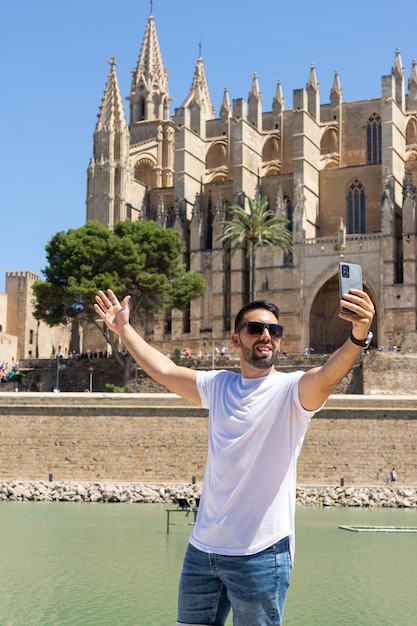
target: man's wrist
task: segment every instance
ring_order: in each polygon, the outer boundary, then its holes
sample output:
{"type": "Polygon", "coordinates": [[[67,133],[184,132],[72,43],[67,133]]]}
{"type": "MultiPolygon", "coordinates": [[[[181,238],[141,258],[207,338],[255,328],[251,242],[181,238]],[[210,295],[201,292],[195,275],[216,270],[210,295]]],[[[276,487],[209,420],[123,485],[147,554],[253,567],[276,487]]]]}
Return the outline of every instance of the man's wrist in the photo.
{"type": "Polygon", "coordinates": [[[356,345],[365,349],[369,348],[371,342],[373,337],[372,331],[368,331],[367,336],[365,339],[359,339],[354,336],[352,331],[351,330],[350,336],[350,340],[356,345]]]}

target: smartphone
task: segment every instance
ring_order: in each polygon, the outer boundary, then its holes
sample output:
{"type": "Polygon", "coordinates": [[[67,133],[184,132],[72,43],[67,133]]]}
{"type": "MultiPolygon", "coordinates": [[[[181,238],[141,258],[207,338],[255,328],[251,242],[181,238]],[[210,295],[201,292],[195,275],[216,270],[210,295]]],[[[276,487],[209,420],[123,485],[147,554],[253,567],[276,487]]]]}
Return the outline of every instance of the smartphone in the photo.
{"type": "MultiPolygon", "coordinates": [[[[351,288],[363,290],[362,270],[360,265],[343,262],[339,262],[339,285],[340,299],[342,299],[342,295],[348,293],[351,288]]],[[[341,312],[346,313],[352,312],[341,306],[341,312]]]]}

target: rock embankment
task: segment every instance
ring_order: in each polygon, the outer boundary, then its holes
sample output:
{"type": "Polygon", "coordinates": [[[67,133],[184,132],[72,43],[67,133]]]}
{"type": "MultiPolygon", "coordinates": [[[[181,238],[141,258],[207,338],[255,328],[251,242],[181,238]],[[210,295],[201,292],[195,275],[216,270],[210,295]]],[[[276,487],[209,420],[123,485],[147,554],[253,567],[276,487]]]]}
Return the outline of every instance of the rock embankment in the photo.
{"type": "Polygon", "coordinates": [[[49,482],[41,481],[1,481],[0,486],[0,500],[21,501],[99,502],[140,503],[174,503],[177,498],[186,498],[192,506],[200,496],[200,489],[198,485],[174,484],[151,484],[80,482],[53,481],[49,482]]]}
{"type": "MultiPolygon", "coordinates": [[[[177,498],[186,498],[191,506],[195,505],[196,499],[200,497],[201,485],[195,484],[183,484],[163,483],[153,484],[81,482],[9,481],[1,481],[0,486],[0,501],[89,502],[146,503],[174,504],[177,498]]],[[[417,508],[417,487],[389,487],[341,486],[337,487],[325,486],[315,487],[297,487],[297,506],[337,507],[379,507],[402,508],[417,508]]]]}
{"type": "Polygon", "coordinates": [[[366,507],[412,508],[417,508],[417,487],[366,487],[362,486],[350,487],[336,487],[324,486],[322,487],[301,487],[297,488],[297,505],[304,506],[313,506],[366,507]]]}

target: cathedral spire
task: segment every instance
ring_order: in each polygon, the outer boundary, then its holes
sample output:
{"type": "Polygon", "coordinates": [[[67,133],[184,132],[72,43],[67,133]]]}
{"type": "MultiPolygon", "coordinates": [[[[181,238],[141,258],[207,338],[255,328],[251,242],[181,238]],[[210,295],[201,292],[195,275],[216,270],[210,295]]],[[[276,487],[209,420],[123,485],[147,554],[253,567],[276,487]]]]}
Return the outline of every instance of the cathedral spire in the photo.
{"type": "Polygon", "coordinates": [[[101,103],[94,135],[94,144],[93,155],[88,168],[87,193],[87,220],[97,220],[112,229],[117,222],[126,219],[127,213],[126,188],[127,182],[127,170],[129,146],[129,130],[126,119],[123,103],[116,71],[116,62],[113,57],[110,61],[110,69],[101,103]]]}
{"type": "Polygon", "coordinates": [[[96,131],[116,129],[122,131],[127,125],[123,102],[116,70],[116,62],[113,56],[109,62],[111,68],[108,76],[101,104],[96,127],[96,131]]]}
{"type": "Polygon", "coordinates": [[[319,81],[318,83],[315,67],[313,62],[310,67],[309,79],[307,85],[307,89],[308,111],[312,116],[319,124],[320,121],[320,100],[319,81]]]}
{"type": "Polygon", "coordinates": [[[407,110],[413,110],[417,109],[417,63],[414,58],[412,62],[411,74],[408,83],[407,110]]]}
{"type": "Polygon", "coordinates": [[[310,69],[309,78],[307,85],[307,89],[310,87],[316,91],[318,91],[319,85],[317,78],[315,67],[314,63],[311,63],[310,69]]]}
{"type": "Polygon", "coordinates": [[[339,73],[337,70],[335,70],[333,84],[331,90],[330,97],[330,101],[333,102],[333,100],[337,101],[338,103],[342,102],[342,89],[341,89],[339,73]]]}
{"type": "Polygon", "coordinates": [[[258,98],[261,96],[258,79],[257,73],[255,72],[253,76],[253,78],[250,93],[249,92],[249,97],[252,95],[258,98]]]}
{"type": "Polygon", "coordinates": [[[278,80],[277,83],[275,94],[273,100],[273,106],[272,104],[273,108],[276,102],[281,108],[281,109],[285,109],[285,101],[283,96],[282,85],[280,80],[278,80]]]}
{"type": "Polygon", "coordinates": [[[394,65],[392,69],[392,76],[394,77],[395,85],[395,97],[396,101],[401,108],[404,109],[405,101],[405,73],[401,57],[400,51],[397,47],[395,56],[394,65]]]}
{"type": "Polygon", "coordinates": [[[402,72],[403,74],[403,68],[401,56],[399,47],[396,50],[394,62],[394,67],[393,65],[392,71],[393,73],[397,72],[401,74],[402,72]]]}
{"type": "Polygon", "coordinates": [[[257,73],[254,73],[250,91],[248,99],[248,121],[255,126],[258,130],[262,130],[262,105],[261,92],[259,86],[257,73]]]}
{"type": "Polygon", "coordinates": [[[227,87],[224,88],[222,103],[220,109],[220,117],[224,116],[229,117],[231,114],[231,107],[229,95],[227,87]]]}
{"type": "Polygon", "coordinates": [[[338,71],[336,70],[334,74],[334,78],[332,87],[330,93],[330,103],[332,114],[333,120],[338,123],[341,123],[342,112],[343,94],[342,89],[340,84],[340,80],[338,71]]]}
{"type": "Polygon", "coordinates": [[[215,110],[212,104],[207,81],[202,57],[201,54],[197,60],[194,74],[191,88],[189,93],[182,105],[184,107],[190,107],[194,103],[198,104],[201,109],[205,114],[205,119],[213,119],[215,116],[215,110]]]}
{"type": "Polygon", "coordinates": [[[415,59],[413,59],[412,62],[411,74],[409,80],[408,84],[408,88],[412,87],[417,87],[417,63],[415,59]]]}
{"type": "Polygon", "coordinates": [[[282,113],[285,109],[285,101],[283,96],[282,85],[280,80],[278,79],[275,93],[272,104],[272,108],[273,116],[275,123],[278,127],[282,127],[282,113]]]}
{"type": "Polygon", "coordinates": [[[169,118],[169,110],[168,73],[163,62],[151,4],[151,9],[137,65],[132,74],[132,80],[130,100],[130,124],[142,121],[155,120],[165,120],[169,118]]]}
{"type": "Polygon", "coordinates": [[[227,132],[228,124],[229,120],[232,116],[232,112],[229,95],[227,88],[225,86],[224,90],[222,102],[220,109],[219,115],[221,127],[222,131],[227,132]]]}

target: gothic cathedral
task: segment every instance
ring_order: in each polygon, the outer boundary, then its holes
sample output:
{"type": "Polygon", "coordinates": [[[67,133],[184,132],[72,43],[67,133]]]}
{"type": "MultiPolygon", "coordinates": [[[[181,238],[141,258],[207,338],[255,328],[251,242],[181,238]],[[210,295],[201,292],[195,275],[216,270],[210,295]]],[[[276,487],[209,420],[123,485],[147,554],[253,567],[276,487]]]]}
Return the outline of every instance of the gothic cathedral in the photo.
{"type": "Polygon", "coordinates": [[[339,75],[335,73],[329,103],[322,105],[316,71],[311,65],[306,88],[294,90],[291,108],[286,108],[279,81],[270,111],[264,112],[257,75],[253,79],[247,99],[230,100],[226,89],[216,118],[201,56],[197,60],[191,89],[181,105],[170,117],[168,80],[159,45],[154,16],[149,15],[139,59],[132,76],[128,124],[116,70],[116,60],[112,59],[94,134],[93,155],[88,168],[87,197],[87,219],[97,220],[111,228],[120,220],[154,220],[163,226],[179,229],[188,248],[183,260],[188,268],[202,273],[208,285],[206,295],[192,302],[187,312],[167,311],[154,328],[153,343],[158,346],[187,345],[196,350],[208,341],[218,344],[228,339],[235,313],[249,298],[249,265],[244,249],[231,257],[219,239],[221,221],[227,218],[230,204],[245,204],[245,198],[266,197],[276,215],[288,218],[294,245],[291,255],[258,247],[256,254],[257,297],[274,301],[279,306],[285,331],[284,346],[288,352],[302,352],[307,345],[317,352],[328,352],[340,345],[350,331],[338,317],[338,263],[342,260],[362,264],[365,288],[375,303],[374,347],[399,345],[417,351],[416,228],[417,140],[417,66],[413,61],[406,94],[405,72],[397,49],[391,73],[382,77],[380,98],[344,103],[339,75]]]}

